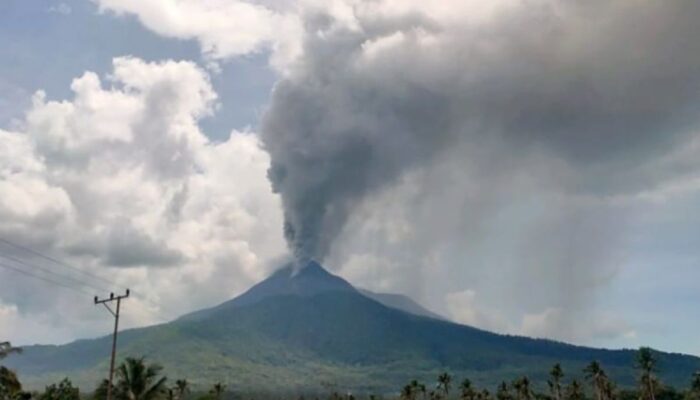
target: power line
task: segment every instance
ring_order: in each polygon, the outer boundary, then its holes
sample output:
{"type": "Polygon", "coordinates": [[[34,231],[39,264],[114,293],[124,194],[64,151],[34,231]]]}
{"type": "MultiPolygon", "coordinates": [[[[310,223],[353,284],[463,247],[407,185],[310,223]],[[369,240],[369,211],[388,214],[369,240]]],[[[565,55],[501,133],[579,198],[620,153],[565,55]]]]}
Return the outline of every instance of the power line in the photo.
{"type": "Polygon", "coordinates": [[[68,280],[78,285],[98,291],[109,290],[99,286],[94,286],[90,283],[80,280],[71,276],[61,274],[54,271],[48,268],[43,267],[38,265],[32,264],[17,258],[11,256],[5,255],[0,253],[0,258],[4,258],[15,262],[21,264],[30,268],[35,268],[40,270],[46,273],[54,276],[58,278],[68,280]]]}
{"type": "MultiPolygon", "coordinates": [[[[47,283],[71,290],[82,295],[94,296],[94,294],[80,288],[39,275],[27,271],[8,264],[0,263],[0,268],[4,268],[31,278],[37,279],[47,283]]],[[[164,321],[168,321],[172,318],[165,315],[162,311],[159,305],[144,297],[138,296],[144,301],[152,306],[157,307],[157,310],[148,309],[148,312],[154,314],[164,321]]]]}
{"type": "Polygon", "coordinates": [[[18,249],[25,251],[61,266],[71,269],[91,278],[99,280],[110,285],[114,287],[123,288],[115,283],[102,277],[71,265],[57,259],[53,257],[46,255],[34,250],[29,248],[9,241],[5,239],[0,237],[0,242],[18,249]]]}
{"type": "MultiPolygon", "coordinates": [[[[12,242],[0,237],[0,242],[10,246],[24,251],[49,261],[60,266],[68,268],[89,277],[106,283],[113,287],[125,289],[126,288],[98,275],[88,272],[59,260],[55,258],[32,249],[12,242]]],[[[37,268],[58,277],[72,281],[78,284],[82,287],[86,287],[92,289],[107,290],[99,285],[93,285],[75,278],[66,276],[42,267],[28,263],[7,255],[0,254],[0,257],[6,258],[24,265],[37,268]]],[[[165,321],[170,320],[162,312],[161,305],[156,303],[137,292],[131,291],[131,295],[135,295],[148,304],[155,307],[158,311],[150,310],[148,311],[155,314],[165,321]]],[[[15,267],[5,266],[5,268],[11,269],[19,273],[30,276],[52,283],[75,290],[79,290],[71,286],[43,277],[32,274],[15,267]]],[[[81,293],[92,295],[92,294],[80,289],[81,293]]]]}
{"type": "Polygon", "coordinates": [[[45,282],[66,288],[77,292],[81,294],[93,295],[86,291],[76,287],[44,277],[39,275],[33,274],[22,269],[11,266],[6,264],[0,263],[0,267],[8,269],[21,274],[41,280],[45,282]]]}

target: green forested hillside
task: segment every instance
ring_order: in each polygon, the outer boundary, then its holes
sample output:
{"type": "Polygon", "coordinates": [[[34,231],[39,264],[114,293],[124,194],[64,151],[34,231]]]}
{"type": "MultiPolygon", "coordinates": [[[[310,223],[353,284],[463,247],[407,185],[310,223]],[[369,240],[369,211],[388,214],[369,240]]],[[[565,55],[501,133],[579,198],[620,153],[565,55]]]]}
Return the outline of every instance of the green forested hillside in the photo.
{"type": "MultiPolygon", "coordinates": [[[[567,371],[579,371],[592,360],[600,361],[612,377],[623,386],[635,384],[634,350],[611,351],[579,347],[551,341],[500,335],[440,320],[418,316],[387,307],[346,287],[332,285],[326,290],[307,290],[308,281],[298,286],[296,291],[279,290],[285,279],[301,279],[295,276],[278,276],[279,282],[262,286],[276,288],[269,292],[253,289],[245,295],[256,300],[220,306],[203,313],[196,318],[184,318],[167,324],[124,332],[120,336],[120,356],[144,356],[165,366],[172,378],[186,377],[196,386],[222,381],[242,390],[317,390],[329,385],[357,392],[385,393],[394,391],[412,378],[429,380],[445,369],[458,376],[468,376],[479,385],[494,386],[501,381],[527,375],[535,382],[546,382],[546,375],[553,364],[560,361],[567,371]]],[[[35,386],[67,375],[86,388],[93,387],[106,372],[110,337],[80,341],[62,346],[35,346],[26,348],[23,356],[6,360],[11,367],[16,368],[27,384],[35,386]]],[[[658,357],[663,381],[675,385],[685,385],[694,370],[700,370],[700,358],[660,353],[658,357]]],[[[312,284],[323,281],[325,272],[317,272],[312,284]]]]}

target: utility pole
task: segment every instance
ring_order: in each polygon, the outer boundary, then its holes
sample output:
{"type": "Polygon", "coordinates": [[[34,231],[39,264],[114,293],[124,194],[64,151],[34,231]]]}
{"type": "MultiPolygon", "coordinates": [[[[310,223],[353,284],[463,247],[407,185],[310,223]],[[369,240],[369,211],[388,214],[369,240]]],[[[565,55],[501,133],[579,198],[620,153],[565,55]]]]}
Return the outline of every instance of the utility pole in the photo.
{"type": "Polygon", "coordinates": [[[118,327],[120,312],[120,308],[121,300],[128,298],[130,293],[129,289],[126,289],[125,295],[115,296],[114,293],[110,293],[110,298],[100,299],[95,295],[94,302],[96,304],[101,304],[114,316],[115,320],[112,346],[110,367],[107,394],[107,400],[112,400],[112,391],[115,362],[118,327]],[[111,309],[106,303],[116,301],[116,312],[111,309]]]}

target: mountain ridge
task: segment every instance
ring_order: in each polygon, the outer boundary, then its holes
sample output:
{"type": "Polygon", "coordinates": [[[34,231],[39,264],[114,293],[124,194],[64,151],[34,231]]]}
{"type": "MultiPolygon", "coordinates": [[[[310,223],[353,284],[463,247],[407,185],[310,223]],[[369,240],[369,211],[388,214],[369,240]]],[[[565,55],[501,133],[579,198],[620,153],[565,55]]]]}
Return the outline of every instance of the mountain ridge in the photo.
{"type": "MultiPolygon", "coordinates": [[[[193,313],[165,324],[120,332],[120,356],[145,356],[164,365],[171,377],[185,377],[196,385],[206,385],[216,381],[226,382],[245,390],[321,390],[323,382],[331,382],[356,392],[386,393],[399,388],[410,379],[432,379],[443,370],[469,377],[477,383],[489,385],[528,374],[533,380],[544,381],[551,365],[560,361],[568,371],[579,371],[591,360],[599,360],[617,381],[626,386],[635,383],[634,351],[595,349],[548,340],[497,334],[444,320],[417,315],[384,305],[364,295],[343,279],[329,273],[317,263],[309,269],[282,268],[238,297],[214,307],[193,313]]],[[[22,357],[14,357],[6,362],[27,378],[29,383],[40,386],[66,375],[84,385],[94,385],[106,371],[110,337],[105,337],[59,346],[29,346],[22,357]]],[[[693,370],[700,369],[700,359],[691,356],[657,352],[662,366],[662,378],[669,383],[684,384],[693,370]]]]}

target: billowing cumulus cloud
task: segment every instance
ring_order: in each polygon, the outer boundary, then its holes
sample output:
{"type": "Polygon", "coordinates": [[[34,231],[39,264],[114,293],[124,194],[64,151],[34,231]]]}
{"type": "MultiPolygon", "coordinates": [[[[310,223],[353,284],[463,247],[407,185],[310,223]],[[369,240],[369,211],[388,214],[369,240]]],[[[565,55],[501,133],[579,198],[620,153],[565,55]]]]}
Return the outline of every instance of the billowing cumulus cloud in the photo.
{"type": "Polygon", "coordinates": [[[273,51],[272,64],[281,68],[297,56],[299,40],[301,33],[300,21],[284,2],[266,4],[239,0],[188,0],[175,2],[159,0],[93,0],[104,11],[114,12],[119,15],[127,13],[136,15],[145,26],[164,36],[181,39],[193,39],[199,42],[205,55],[212,61],[266,51],[273,51]]]}
{"type": "MultiPolygon", "coordinates": [[[[72,81],[73,99],[59,101],[49,100],[43,92],[37,93],[24,121],[16,132],[0,131],[0,237],[49,253],[134,290],[136,294],[126,315],[127,325],[142,324],[176,316],[187,310],[224,300],[264,276],[271,267],[269,260],[283,253],[281,234],[275,235],[281,223],[279,201],[271,192],[264,173],[270,162],[253,133],[233,132],[225,142],[212,142],[199,130],[198,121],[214,112],[217,98],[206,73],[191,62],[166,61],[152,64],[135,58],[116,58],[112,73],[102,79],[90,71],[72,81]],[[174,294],[205,284],[208,289],[183,300],[174,294]]],[[[101,330],[99,314],[94,312],[87,296],[76,304],[71,291],[54,300],[55,288],[48,290],[45,282],[29,280],[6,268],[0,269],[0,295],[3,318],[14,320],[19,327],[32,323],[61,330],[58,336],[17,338],[21,342],[32,340],[56,341],[71,338],[73,330],[50,314],[71,314],[82,323],[72,328],[84,335],[101,330]],[[21,293],[36,293],[29,298],[21,293]]],[[[67,280],[5,258],[0,262],[77,287],[76,279],[88,283],[79,289],[90,293],[120,288],[72,271],[3,244],[2,253],[74,278],[67,280]]],[[[13,333],[2,323],[2,336],[15,337],[13,333]]]]}

